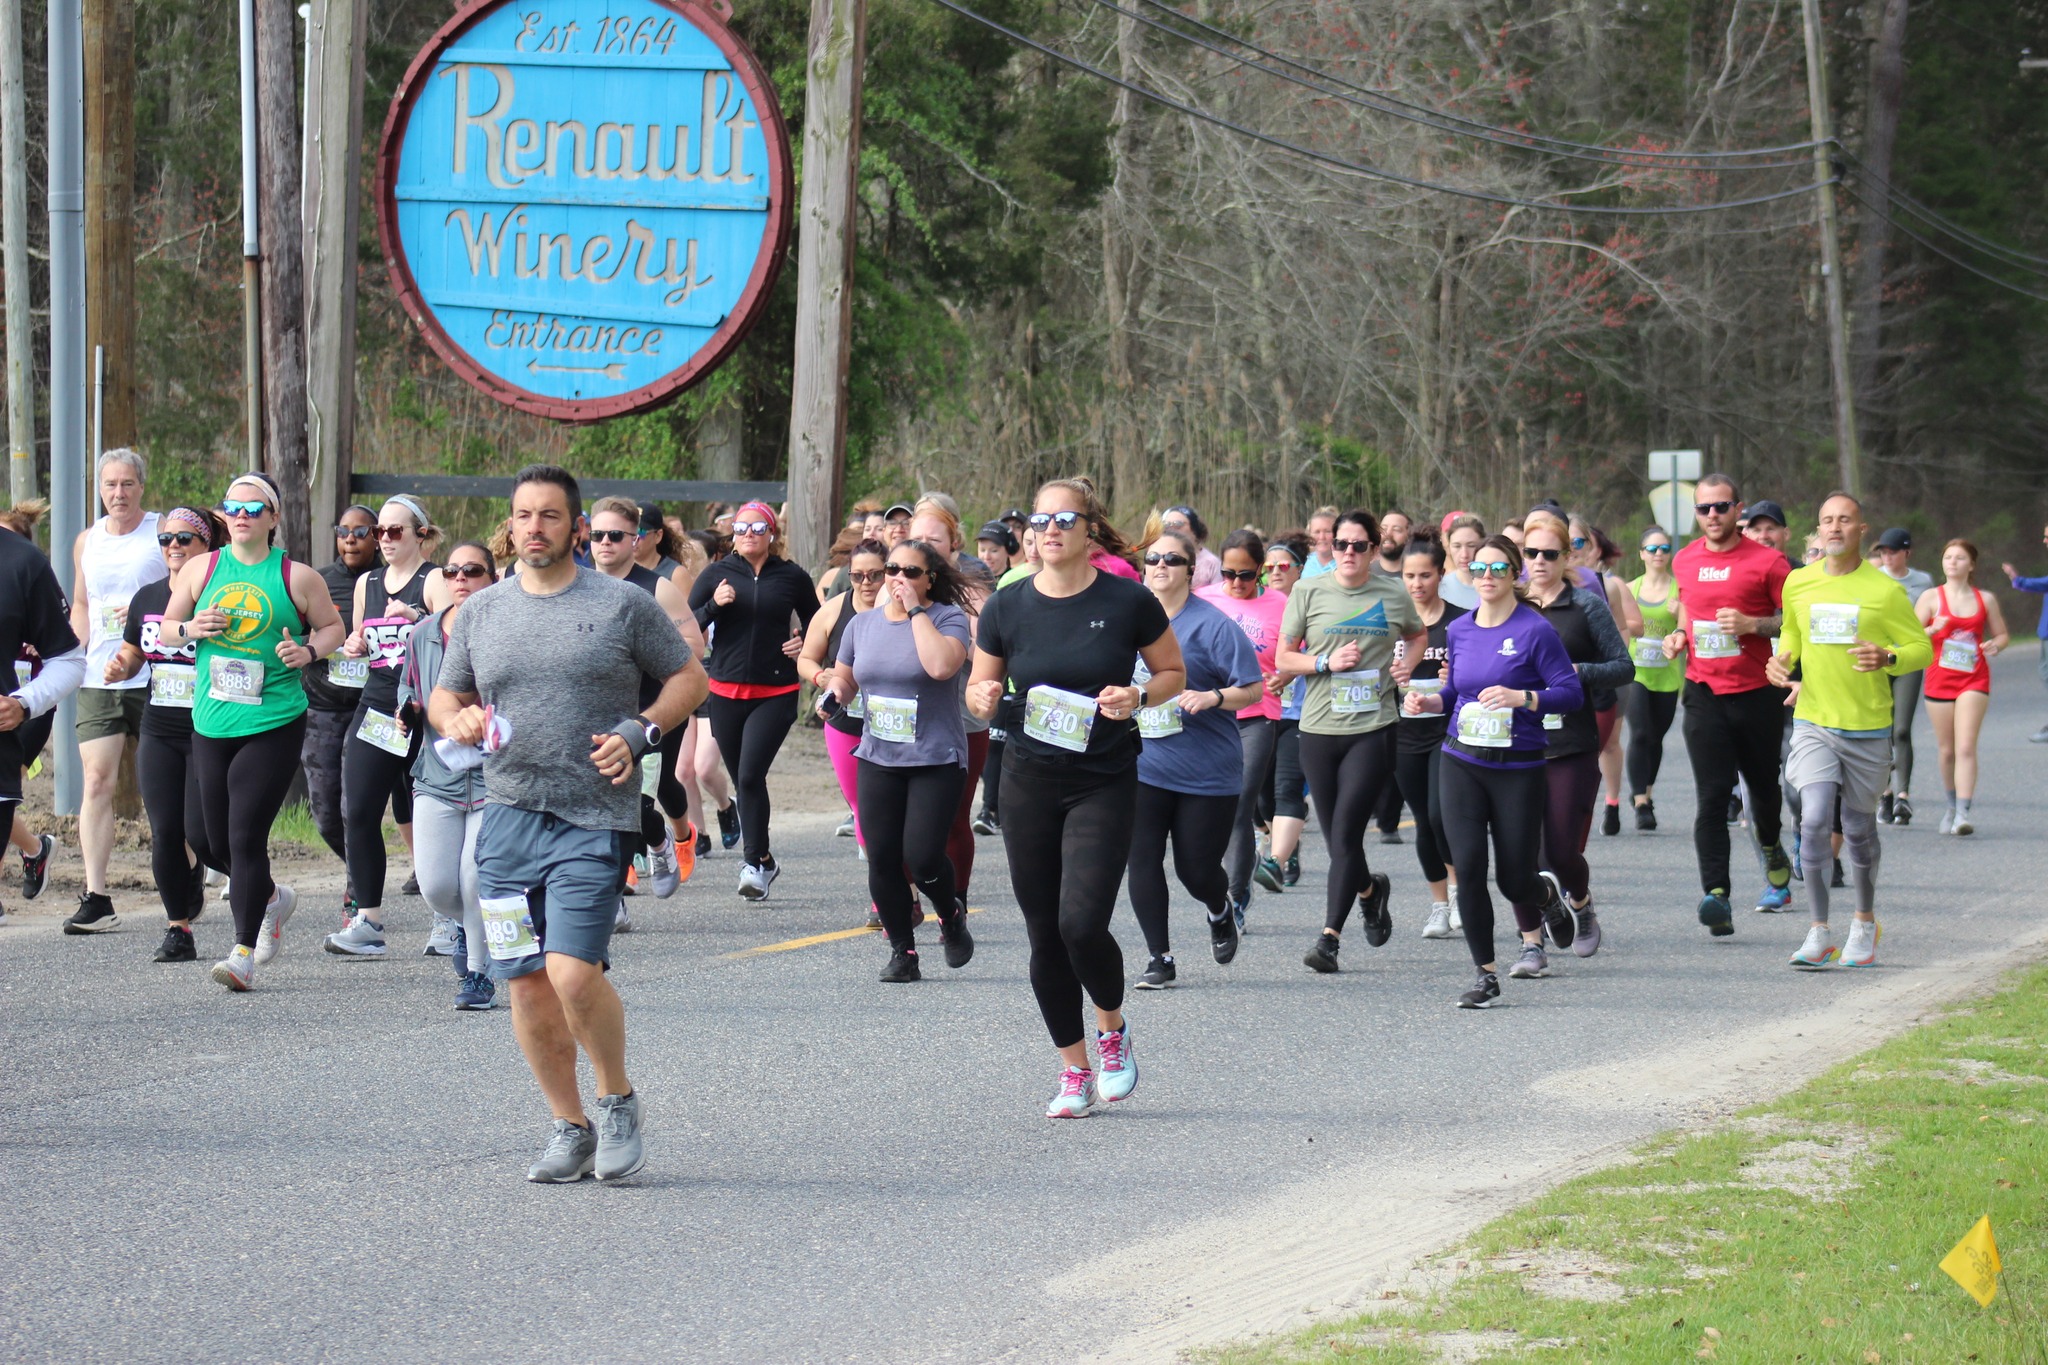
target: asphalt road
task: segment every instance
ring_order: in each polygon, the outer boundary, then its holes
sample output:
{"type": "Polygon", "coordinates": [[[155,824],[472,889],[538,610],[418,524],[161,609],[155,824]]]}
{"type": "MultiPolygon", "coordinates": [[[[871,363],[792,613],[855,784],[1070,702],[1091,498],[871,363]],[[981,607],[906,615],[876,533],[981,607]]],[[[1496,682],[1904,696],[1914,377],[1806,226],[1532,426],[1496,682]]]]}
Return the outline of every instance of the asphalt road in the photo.
{"type": "MultiPolygon", "coordinates": [[[[1786,969],[1806,917],[1739,914],[1736,936],[1712,941],[1695,922],[1689,771],[1674,728],[1655,835],[1592,840],[1607,949],[1538,983],[1504,982],[1504,1009],[1460,1013],[1449,1004],[1470,978],[1463,944],[1419,938],[1426,903],[1411,847],[1368,849],[1395,876],[1397,937],[1377,952],[1350,934],[1341,976],[1313,977],[1299,961],[1320,919],[1323,858],[1312,832],[1299,889],[1255,897],[1249,938],[1234,966],[1213,966],[1193,903],[1177,899],[1182,986],[1128,1002],[1144,1080],[1132,1101],[1082,1123],[1040,1118],[1056,1069],[1026,983],[1024,942],[998,840],[983,840],[974,887],[976,961],[908,988],[877,984],[884,946],[865,934],[764,953],[756,950],[852,926],[865,903],[864,866],[822,817],[791,817],[776,832],[785,872],[765,906],[735,898],[735,859],[713,857],[671,902],[636,901],[637,933],[618,942],[615,978],[628,1004],[632,1070],[648,1104],[651,1162],[630,1186],[531,1187],[522,1173],[544,1138],[547,1116],[510,1036],[508,1013],[456,1014],[448,966],[422,957],[424,906],[394,909],[392,959],[345,962],[316,950],[332,909],[307,905],[254,993],[231,998],[194,966],[150,964],[158,926],[133,903],[118,934],[64,939],[54,917],[18,918],[0,932],[1,1085],[12,1119],[0,1141],[0,1349],[11,1359],[679,1359],[695,1361],[1045,1361],[1097,1353],[1199,1307],[1215,1332],[1236,1326],[1228,1264],[1257,1265],[1277,1207],[1390,1207],[1404,1196],[1391,1174],[1535,1151],[1592,1152],[1656,1127],[1657,1114],[1559,1098],[1557,1074],[1685,1054],[1711,1072],[1718,1040],[1882,994],[1883,984],[1973,954],[1996,965],[2037,923],[2048,748],[2024,742],[2045,711],[2028,656],[2000,667],[1974,839],[1937,838],[1933,741],[1921,718],[1920,820],[1884,835],[1882,968],[1811,975],[1786,969]],[[1182,1266],[1150,1258],[1136,1286],[1132,1248],[1207,1227],[1182,1266]]],[[[202,957],[224,949],[223,905],[201,922],[202,957]]],[[[1488,1207],[1536,1192],[1538,1176],[1487,1192],[1488,1207]]],[[[1134,922],[1116,921],[1134,974],[1144,963],[1134,922]]],[[[1741,895],[1761,884],[1736,832],[1741,895]]]]}

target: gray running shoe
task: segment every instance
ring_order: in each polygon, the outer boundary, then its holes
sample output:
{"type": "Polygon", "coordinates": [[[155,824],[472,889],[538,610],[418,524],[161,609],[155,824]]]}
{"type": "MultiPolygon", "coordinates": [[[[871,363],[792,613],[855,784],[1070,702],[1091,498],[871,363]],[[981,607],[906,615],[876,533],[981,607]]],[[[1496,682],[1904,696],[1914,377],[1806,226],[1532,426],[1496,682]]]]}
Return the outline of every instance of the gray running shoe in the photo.
{"type": "Polygon", "coordinates": [[[637,1173],[644,1165],[641,1100],[637,1092],[627,1095],[609,1095],[600,1097],[597,1103],[595,1173],[600,1181],[623,1179],[637,1173]]]}
{"type": "Polygon", "coordinates": [[[647,852],[650,875],[650,889],[656,899],[667,899],[675,893],[681,882],[679,861],[672,831],[664,826],[662,843],[647,852]]]}
{"type": "Polygon", "coordinates": [[[540,1157],[528,1170],[527,1180],[537,1183],[573,1183],[593,1172],[598,1146],[597,1137],[592,1131],[558,1117],[554,1121],[552,1134],[540,1157]]]}
{"type": "MultiPolygon", "coordinates": [[[[771,883],[779,874],[779,865],[772,861],[762,864],[743,861],[739,876],[738,894],[744,898],[757,901],[766,899],[771,883]]],[[[863,848],[862,857],[866,856],[863,848]]]]}
{"type": "Polygon", "coordinates": [[[264,965],[273,960],[281,950],[281,937],[283,929],[295,910],[296,895],[291,887],[280,884],[275,887],[274,898],[266,909],[253,955],[255,965],[264,965]]]}
{"type": "Polygon", "coordinates": [[[2030,742],[2039,744],[2044,743],[2048,743],[2048,725],[2045,725],[2028,737],[2030,742]]]}
{"type": "Polygon", "coordinates": [[[1425,939],[1448,939],[1454,936],[1450,923],[1451,906],[1446,902],[1434,902],[1421,934],[1425,939]]]}
{"type": "Polygon", "coordinates": [[[423,956],[449,958],[455,955],[457,937],[461,929],[461,921],[434,911],[429,938],[423,950],[423,956]]]}
{"type": "Polygon", "coordinates": [[[1518,979],[1529,979],[1547,976],[1548,968],[1547,955],[1540,944],[1524,942],[1519,959],[1509,969],[1508,976],[1518,979]]]}
{"type": "Polygon", "coordinates": [[[367,914],[359,911],[343,930],[327,936],[323,941],[324,950],[334,955],[381,957],[387,953],[382,927],[371,920],[367,914]]]}
{"type": "Polygon", "coordinates": [[[835,837],[844,838],[855,838],[855,816],[850,810],[846,816],[835,829],[835,837]]]}
{"type": "Polygon", "coordinates": [[[614,922],[614,934],[633,933],[634,926],[627,909],[626,903],[623,898],[619,900],[614,922]]]}

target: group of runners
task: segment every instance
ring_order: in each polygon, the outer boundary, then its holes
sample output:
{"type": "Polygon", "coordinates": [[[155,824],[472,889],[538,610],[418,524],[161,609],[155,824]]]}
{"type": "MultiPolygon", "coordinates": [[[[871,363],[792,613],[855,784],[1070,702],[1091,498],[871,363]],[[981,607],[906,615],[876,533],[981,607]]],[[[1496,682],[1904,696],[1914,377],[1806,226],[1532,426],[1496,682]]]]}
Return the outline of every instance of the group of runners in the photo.
{"type": "Polygon", "coordinates": [[[778,875],[767,774],[804,707],[814,705],[866,867],[868,921],[888,943],[882,983],[921,981],[920,929],[929,914],[948,970],[974,959],[966,909],[977,835],[1001,838],[1028,934],[1030,983],[1061,1066],[1048,1117],[1077,1117],[1132,1095],[1139,1076],[1125,992],[1176,984],[1167,868],[1202,908],[1214,961],[1235,959],[1254,893],[1295,886],[1309,802],[1329,853],[1323,922],[1302,960],[1332,974],[1353,916],[1372,948],[1395,933],[1393,877],[1367,857],[1368,834],[1398,844],[1405,809],[1429,902],[1420,933],[1465,940],[1475,973],[1458,1006],[1487,1009],[1509,979],[1546,976],[1553,952],[1593,958],[1604,940],[1586,852],[1592,828],[1654,830],[1661,754],[1680,705],[1694,780],[1700,924],[1716,937],[1736,932],[1732,828],[1738,809],[1758,854],[1757,911],[1786,911],[1802,878],[1812,923],[1792,967],[1876,964],[1878,824],[1912,821],[1912,709],[1928,703],[1946,797],[1938,832],[1969,836],[1991,659],[2009,640],[1996,600],[1975,587],[1976,547],[1950,540],[1938,582],[1910,567],[1911,536],[1887,529],[1867,559],[1864,509],[1846,492],[1825,498],[1800,556],[1783,510],[1716,473],[1698,481],[1694,539],[1652,525],[1636,549],[1642,573],[1623,581],[1619,546],[1552,502],[1493,528],[1462,510],[1429,527],[1398,511],[1319,509],[1300,532],[1230,531],[1214,550],[1194,508],[1162,508],[1129,544],[1085,478],[1057,479],[968,538],[950,497],[856,510],[819,581],[785,556],[778,510],[749,502],[710,532],[679,536],[657,509],[610,497],[585,506],[573,474],[546,464],[520,470],[499,536],[449,545],[415,498],[349,509],[335,526],[336,562],[317,572],[277,545],[280,492],[264,474],[238,476],[217,505],[145,512],[143,456],[117,449],[97,469],[105,516],[78,539],[68,596],[31,540],[32,509],[0,520],[0,648],[17,659],[18,690],[0,701],[0,801],[31,897],[45,886],[53,842],[18,819],[22,772],[47,740],[49,711],[74,689],[87,804],[79,825],[86,888],[65,932],[97,933],[119,922],[107,885],[113,782],[132,734],[166,931],[157,961],[193,961],[209,870],[224,877],[235,932],[212,978],[238,992],[282,949],[298,897],[270,876],[269,830],[301,765],[316,824],[348,869],[343,923],[321,946],[342,958],[385,955],[386,810],[410,845],[418,890],[436,916],[425,950],[454,962],[458,1009],[490,1009],[502,988],[554,1124],[531,1180],[623,1179],[644,1161],[639,1097],[626,1073],[624,1010],[605,974],[634,889],[670,895],[709,850],[707,796],[745,899],[767,899],[778,875]],[[1127,961],[1111,922],[1125,886],[1146,947],[1143,969],[1127,961]],[[1502,959],[1490,882],[1509,903],[1519,938],[1502,959]],[[594,1123],[578,1091],[579,1050],[597,1081],[594,1123]],[[1840,947],[1830,915],[1834,888],[1853,902],[1840,947]]]}

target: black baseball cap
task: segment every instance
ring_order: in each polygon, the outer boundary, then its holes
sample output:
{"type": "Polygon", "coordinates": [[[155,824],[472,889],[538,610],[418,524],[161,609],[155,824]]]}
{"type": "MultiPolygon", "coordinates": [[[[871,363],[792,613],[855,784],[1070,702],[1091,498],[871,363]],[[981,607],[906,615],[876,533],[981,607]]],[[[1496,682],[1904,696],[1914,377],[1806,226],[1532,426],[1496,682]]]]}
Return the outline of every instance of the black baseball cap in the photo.
{"type": "Polygon", "coordinates": [[[1021,526],[1029,526],[1029,519],[1027,513],[1018,507],[1004,511],[997,520],[1006,523],[1016,523],[1021,526]]]}
{"type": "Polygon", "coordinates": [[[888,507],[883,513],[885,520],[894,519],[899,512],[907,517],[914,515],[914,509],[910,504],[898,502],[888,507]]]}
{"type": "Polygon", "coordinates": [[[1747,506],[1741,519],[1741,524],[1748,525],[1759,519],[1767,519],[1782,527],[1790,525],[1782,509],[1776,502],[1769,500],[1760,500],[1747,506]]]}
{"type": "Polygon", "coordinates": [[[1909,531],[1904,528],[1894,527],[1884,531],[1875,543],[1877,548],[1889,550],[1910,550],[1912,546],[1912,539],[1909,531]]]}
{"type": "Polygon", "coordinates": [[[1015,532],[1003,521],[997,520],[986,523],[982,526],[976,536],[977,543],[985,541],[1003,546],[1009,553],[1015,553],[1019,547],[1015,532]]]}
{"type": "Polygon", "coordinates": [[[661,510],[657,504],[650,502],[643,502],[638,505],[639,515],[639,529],[641,533],[656,533],[663,529],[665,524],[661,510]]]}

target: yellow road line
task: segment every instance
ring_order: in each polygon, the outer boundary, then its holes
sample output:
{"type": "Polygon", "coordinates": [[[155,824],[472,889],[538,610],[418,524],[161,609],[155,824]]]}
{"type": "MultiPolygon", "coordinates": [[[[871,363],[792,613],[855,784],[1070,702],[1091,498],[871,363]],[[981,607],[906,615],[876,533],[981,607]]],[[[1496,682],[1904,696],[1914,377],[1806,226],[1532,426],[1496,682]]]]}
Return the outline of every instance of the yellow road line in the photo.
{"type": "MultiPolygon", "coordinates": [[[[797,938],[751,948],[723,955],[728,960],[744,959],[762,955],[787,952],[827,943],[868,936],[876,931],[861,927],[797,938]]],[[[967,914],[982,913],[982,907],[969,907],[967,914]]]]}

